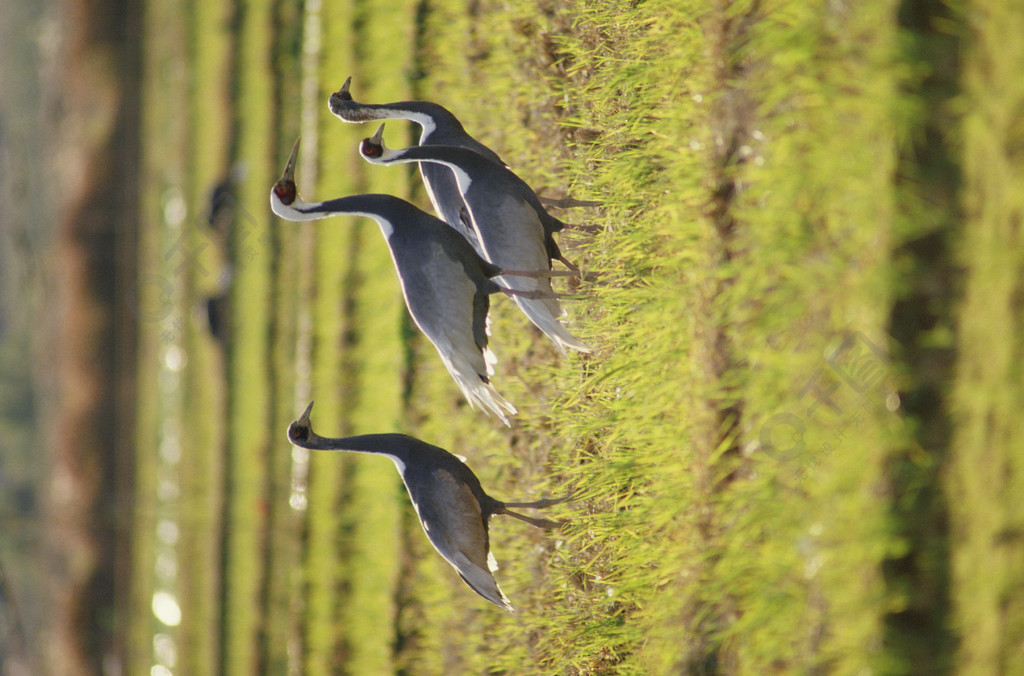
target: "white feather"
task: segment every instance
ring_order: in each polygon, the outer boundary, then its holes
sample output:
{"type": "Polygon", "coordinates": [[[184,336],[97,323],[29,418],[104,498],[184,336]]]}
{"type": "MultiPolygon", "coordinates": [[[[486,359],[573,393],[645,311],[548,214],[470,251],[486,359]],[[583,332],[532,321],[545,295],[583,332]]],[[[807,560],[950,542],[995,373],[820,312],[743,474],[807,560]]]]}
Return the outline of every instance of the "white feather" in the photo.
{"type": "Polygon", "coordinates": [[[493,352],[488,348],[484,348],[482,351],[486,366],[486,372],[489,377],[494,375],[495,371],[495,366],[497,362],[497,359],[493,352]]]}
{"type": "Polygon", "coordinates": [[[472,406],[493,414],[499,418],[506,426],[511,426],[508,415],[514,415],[518,412],[514,405],[506,400],[488,383],[483,382],[472,366],[465,359],[449,350],[445,350],[442,346],[436,346],[443,363],[468,401],[472,406]]]}
{"type": "Polygon", "coordinates": [[[530,320],[536,326],[553,341],[562,354],[566,354],[566,347],[584,353],[588,353],[592,351],[590,347],[571,334],[553,315],[543,300],[529,299],[515,296],[515,301],[530,320]]]}
{"type": "MultiPolygon", "coordinates": [[[[583,353],[591,353],[591,348],[573,335],[560,322],[558,318],[566,313],[554,299],[534,299],[513,295],[513,299],[534,325],[553,341],[562,354],[567,354],[566,348],[570,348],[583,353]],[[558,316],[552,311],[552,307],[557,309],[558,316]]],[[[511,289],[529,291],[535,290],[548,291],[550,287],[546,288],[537,280],[508,276],[501,276],[500,283],[504,286],[511,289]]]]}
{"type": "Polygon", "coordinates": [[[275,192],[271,191],[271,203],[272,211],[280,218],[294,222],[316,220],[341,215],[368,217],[376,221],[379,225],[386,239],[388,239],[394,231],[394,227],[392,223],[378,214],[355,211],[348,211],[343,213],[320,211],[323,207],[323,202],[308,203],[297,197],[290,206],[283,203],[275,192]]]}
{"type": "Polygon", "coordinates": [[[460,192],[464,195],[467,193],[472,183],[472,180],[469,175],[460,167],[454,164],[448,163],[443,163],[451,169],[455,176],[460,192]]]}
{"type": "Polygon", "coordinates": [[[404,480],[404,475],[406,467],[405,463],[401,459],[396,456],[389,454],[384,453],[383,455],[385,455],[392,460],[396,467],[400,475],[404,480]]]}

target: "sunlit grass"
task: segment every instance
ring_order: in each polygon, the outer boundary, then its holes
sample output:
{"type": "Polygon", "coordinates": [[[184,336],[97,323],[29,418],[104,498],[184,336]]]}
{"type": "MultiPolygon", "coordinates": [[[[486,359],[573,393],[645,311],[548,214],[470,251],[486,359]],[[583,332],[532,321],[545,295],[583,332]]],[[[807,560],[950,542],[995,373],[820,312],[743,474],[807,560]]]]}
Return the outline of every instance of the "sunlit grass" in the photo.
{"type": "MultiPolygon", "coordinates": [[[[359,160],[356,143],[375,127],[343,124],[326,111],[326,98],[350,74],[357,100],[383,102],[419,97],[441,101],[531,184],[550,195],[603,200],[602,208],[560,212],[565,221],[598,226],[590,233],[560,232],[563,250],[590,273],[565,320],[595,351],[562,358],[505,297],[492,297],[495,386],[521,410],[510,430],[465,404],[430,344],[408,330],[394,268],[375,222],[346,216],[303,225],[272,220],[265,201],[298,127],[297,86],[297,12],[268,3],[245,6],[240,27],[239,77],[232,110],[233,157],[249,164],[239,200],[253,219],[237,256],[235,341],[228,352],[230,417],[223,433],[211,416],[220,395],[202,377],[218,363],[200,333],[190,333],[188,465],[209,474],[189,480],[187,504],[217,508],[218,461],[202,452],[228,434],[226,512],[186,534],[182,544],[186,626],[180,631],[188,671],[343,673],[750,673],[906,671],[937,636],[891,628],[929,585],[943,586],[943,569],[889,574],[917,546],[907,505],[943,458],[921,444],[920,424],[897,397],[922,377],[886,336],[895,298],[907,280],[892,251],[918,227],[897,183],[902,151],[924,106],[913,84],[927,66],[908,60],[894,2],[735,4],[663,1],[438,2],[324,3],[315,138],[304,145],[317,175],[297,178],[304,198],[318,200],[372,190],[425,201],[411,167],[372,167],[359,160]],[[549,534],[500,516],[490,531],[501,584],[518,610],[511,616],[475,596],[425,540],[392,465],[384,459],[313,454],[305,512],[288,508],[290,456],[282,431],[296,411],[295,316],[311,313],[314,419],[322,434],[407,431],[465,456],[492,496],[516,501],[572,493],[575,500],[551,511],[567,525],[549,534]],[[228,519],[223,617],[216,618],[215,581],[204,570],[218,518],[228,519]],[[312,260],[302,258],[298,239],[313,232],[312,260]]],[[[1013,663],[1020,621],[1015,468],[1021,397],[1018,222],[1021,214],[1019,73],[1005,66],[1022,47],[1010,10],[976,19],[964,94],[978,104],[964,125],[966,295],[957,329],[962,355],[953,394],[959,427],[946,477],[951,509],[955,624],[966,639],[957,659],[970,671],[1013,663]]],[[[155,220],[163,187],[181,183],[196,206],[225,160],[222,115],[202,116],[203,101],[218,94],[224,46],[212,5],[192,19],[189,150],[197,168],[172,152],[182,111],[155,105],[184,84],[156,70],[148,93],[149,189],[143,201],[155,220]]],[[[137,668],[147,671],[152,648],[152,533],[136,538],[137,668]]],[[[140,443],[152,444],[164,410],[149,381],[140,388],[140,443]]],[[[153,55],[183,56],[173,39],[186,25],[152,13],[153,55]]],[[[145,327],[141,363],[160,359],[159,325],[145,327]]],[[[142,269],[156,260],[167,243],[144,232],[142,269]]],[[[139,460],[139,486],[157,484],[152,458],[139,460]]],[[[388,134],[396,148],[414,136],[394,120],[388,134]]],[[[155,509],[140,490],[139,510],[155,509]]]]}
{"type": "Polygon", "coordinates": [[[1020,647],[1024,631],[1024,597],[1022,584],[1021,505],[1024,500],[1024,447],[1020,411],[1024,409],[1024,345],[1021,308],[1024,255],[1021,226],[1024,215],[1024,120],[1021,115],[1024,88],[1015,65],[1024,62],[1024,16],[1014,3],[1002,1],[968,17],[972,32],[964,68],[966,96],[977,103],[965,117],[963,130],[966,227],[960,257],[968,278],[958,329],[962,351],[954,394],[954,414],[959,424],[953,444],[957,452],[946,476],[951,495],[952,559],[956,627],[963,637],[957,656],[957,669],[963,673],[983,673],[997,668],[1009,674],[1024,668],[1020,647]]]}
{"type": "Polygon", "coordinates": [[[212,187],[225,178],[229,166],[230,123],[229,88],[231,35],[227,25],[228,4],[216,2],[200,5],[186,23],[187,101],[189,125],[187,177],[186,182],[188,213],[183,249],[168,262],[183,269],[189,286],[180,329],[189,361],[184,388],[187,393],[182,402],[184,419],[188,421],[182,451],[182,484],[179,552],[182,560],[196,564],[181,567],[180,601],[184,618],[178,647],[181,669],[194,674],[215,673],[220,659],[221,584],[220,569],[222,530],[220,511],[224,497],[225,385],[222,377],[225,367],[223,351],[211,335],[206,322],[200,316],[203,295],[216,293],[227,253],[222,242],[208,233],[207,219],[212,187]]]}
{"type": "MultiPolygon", "coordinates": [[[[338,655],[343,654],[345,633],[340,621],[344,575],[341,507],[348,479],[345,464],[332,454],[312,454],[310,461],[306,534],[303,554],[304,582],[301,592],[304,649],[302,671],[312,674],[330,673],[338,655]]],[[[340,435],[351,432],[340,412],[348,402],[350,390],[348,379],[343,376],[346,284],[351,268],[349,253],[353,248],[354,231],[339,218],[321,221],[309,226],[279,222],[278,228],[315,227],[314,296],[304,301],[312,304],[312,359],[311,388],[321,431],[325,434],[340,435]]],[[[331,178],[313,183],[301,174],[296,179],[307,200],[327,199],[354,189],[349,160],[340,152],[333,152],[337,139],[326,124],[325,111],[321,106],[316,115],[320,147],[306,147],[303,152],[315,154],[318,173],[331,178]]],[[[319,100],[326,100],[329,83],[324,81],[324,69],[349,69],[354,59],[353,10],[345,3],[328,3],[323,9],[322,42],[330,47],[322,51],[322,61],[316,74],[320,87],[319,100]]]]}
{"type": "MultiPolygon", "coordinates": [[[[392,463],[384,458],[350,456],[333,459],[346,465],[351,476],[344,505],[346,578],[348,592],[339,618],[349,650],[345,670],[352,674],[394,672],[393,656],[396,587],[401,551],[401,511],[409,507],[392,463]]],[[[377,224],[366,218],[338,217],[329,227],[351,229],[355,244],[348,262],[351,271],[345,287],[349,341],[345,377],[350,379],[346,426],[351,433],[370,433],[400,430],[403,422],[402,389],[405,376],[404,349],[401,336],[404,305],[390,253],[377,224]]],[[[321,71],[322,82],[338,87],[349,74],[359,83],[359,95],[382,101],[408,99],[406,69],[412,58],[410,37],[414,21],[413,2],[393,2],[384,7],[372,7],[372,15],[361,18],[356,35],[358,61],[349,71],[324,66],[321,71]]],[[[356,180],[346,180],[344,191],[328,193],[325,198],[360,192],[380,192],[408,196],[408,171],[375,171],[358,157],[357,142],[347,139],[332,148],[332,152],[350,159],[356,180]]],[[[330,127],[344,127],[347,138],[368,136],[374,129],[368,125],[347,125],[325,111],[325,137],[330,127]]],[[[340,180],[324,175],[322,186],[338,185],[340,180]]]]}
{"type": "Polygon", "coordinates": [[[131,613],[127,670],[147,673],[154,663],[154,635],[176,635],[177,627],[164,626],[154,617],[152,602],[155,591],[179,591],[168,587],[168,567],[158,570],[158,561],[172,549],[157,542],[157,519],[177,516],[169,507],[169,481],[168,463],[159,455],[166,433],[167,412],[177,408],[166,385],[167,371],[164,360],[172,337],[179,334],[174,323],[185,307],[181,301],[182,275],[175,275],[165,253],[174,240],[168,230],[164,211],[169,187],[183,191],[185,159],[172,150],[183,142],[183,127],[172,122],[184,118],[183,81],[171,70],[155,65],[183,62],[185,25],[174,17],[174,8],[168,4],[153,5],[145,23],[147,68],[143,69],[145,84],[142,93],[142,136],[150,140],[141,156],[139,262],[140,277],[135,288],[139,327],[137,425],[136,438],[140,452],[136,453],[134,481],[138,489],[133,506],[131,613]],[[154,105],[173,91],[178,105],[154,105]]]}
{"type": "MultiPolygon", "coordinates": [[[[874,28],[887,6],[872,6],[823,30],[852,33],[834,46],[823,37],[817,10],[790,7],[779,21],[734,7],[735,24],[748,23],[743,34],[726,34],[720,19],[700,7],[652,2],[628,12],[618,3],[587,3],[539,16],[528,3],[515,3],[482,18],[472,87],[445,90],[446,105],[469,108],[463,119],[534,184],[606,201],[597,222],[606,228],[590,241],[565,234],[600,277],[588,290],[594,299],[570,307],[598,351],[587,363],[531,364],[518,374],[551,399],[542,409],[524,405],[525,445],[551,449],[554,470],[586,499],[565,512],[572,522],[553,555],[554,569],[520,578],[543,601],[522,611],[539,641],[524,649],[519,623],[495,621],[486,655],[465,653],[478,667],[534,664],[656,673],[681,668],[708,668],[724,659],[746,671],[847,659],[846,670],[870,663],[871,653],[860,646],[877,644],[882,592],[877,570],[887,543],[881,511],[870,507],[888,416],[877,397],[865,409],[823,423],[807,420],[806,454],[781,463],[758,449],[759,429],[770,416],[809,409],[805,386],[829,367],[825,358],[847,332],[862,332],[883,344],[887,302],[875,280],[888,253],[878,233],[890,217],[889,203],[864,197],[886,189],[894,154],[888,116],[894,92],[886,52],[893,49],[891,33],[876,34],[862,61],[850,57],[862,26],[874,28]],[[717,180],[745,186],[729,206],[734,232],[726,240],[716,216],[717,180]],[[809,454],[837,435],[858,440],[825,459],[809,454]],[[740,427],[723,439],[729,409],[740,405],[740,427]],[[765,76],[782,65],[800,71],[795,78],[765,76]],[[847,146],[857,132],[865,137],[856,155],[847,146]],[[832,647],[825,642],[831,626],[839,626],[832,647]],[[743,66],[717,71],[719,59],[743,66]],[[559,137],[551,129],[561,119],[567,131],[559,137]],[[511,108],[496,116],[492,100],[511,108]],[[850,575],[863,577],[861,585],[849,587],[850,575]]],[[[509,527],[503,547],[519,551],[518,563],[537,555],[528,535],[509,527]]],[[[498,311],[495,338],[516,329],[498,311]]]]}
{"type": "Polygon", "coordinates": [[[268,569],[265,553],[269,510],[267,489],[274,435],[270,425],[273,399],[271,372],[271,293],[273,252],[270,247],[270,215],[267,209],[266,184],[275,171],[270,161],[274,147],[273,82],[275,75],[268,53],[273,42],[271,2],[248,3],[241,15],[238,31],[239,65],[232,121],[239,160],[246,164],[249,179],[238,190],[238,203],[253,219],[231,234],[236,266],[231,295],[235,339],[229,353],[229,404],[225,547],[223,638],[223,666],[228,673],[253,673],[261,660],[260,633],[266,620],[260,606],[268,569]]]}
{"type": "MultiPolygon", "coordinates": [[[[329,671],[340,653],[349,673],[383,673],[391,670],[395,589],[399,555],[399,484],[391,463],[375,458],[359,458],[330,454],[314,454],[310,474],[308,605],[313,614],[307,626],[307,664],[313,673],[329,671]]],[[[401,296],[389,254],[375,223],[361,218],[341,216],[317,223],[317,282],[313,390],[317,405],[316,417],[325,434],[338,435],[394,430],[402,424],[401,389],[405,374],[401,338],[401,296]]],[[[372,131],[344,124],[318,106],[320,147],[306,151],[318,154],[319,175],[316,183],[300,181],[309,199],[328,199],[371,189],[401,195],[407,192],[405,172],[367,179],[357,152],[358,139],[372,131]]],[[[355,29],[381,25],[378,17],[357,17],[354,9],[336,5],[323,11],[324,44],[351,46],[324,50],[318,73],[323,102],[350,74],[358,79],[364,59],[399,64],[411,58],[407,43],[392,40],[376,41],[355,29]]],[[[404,98],[404,79],[394,70],[382,75],[368,72],[363,90],[370,95],[404,98]]],[[[397,5],[398,16],[412,16],[397,5]]]]}

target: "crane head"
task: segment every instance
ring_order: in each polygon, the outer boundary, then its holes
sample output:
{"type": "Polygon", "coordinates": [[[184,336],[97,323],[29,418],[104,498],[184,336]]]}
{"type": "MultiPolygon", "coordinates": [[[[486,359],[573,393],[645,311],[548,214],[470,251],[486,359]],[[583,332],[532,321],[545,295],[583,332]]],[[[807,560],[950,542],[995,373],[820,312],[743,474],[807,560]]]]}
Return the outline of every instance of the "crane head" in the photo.
{"type": "Polygon", "coordinates": [[[351,77],[348,77],[338,91],[330,95],[328,102],[328,107],[332,114],[340,117],[343,121],[350,122],[360,121],[359,111],[362,110],[358,104],[355,104],[349,90],[351,82],[351,77]]]}
{"type": "Polygon", "coordinates": [[[333,97],[337,97],[342,100],[351,101],[352,97],[349,90],[352,79],[350,75],[344,82],[340,89],[331,96],[333,97]]]}
{"type": "Polygon", "coordinates": [[[384,154],[386,147],[383,138],[384,123],[383,122],[372,137],[363,140],[360,145],[360,153],[366,158],[372,159],[379,158],[384,154]]]}
{"type": "Polygon", "coordinates": [[[301,138],[298,138],[294,145],[285,168],[280,178],[273,187],[273,191],[284,205],[290,205],[297,199],[297,188],[294,179],[296,160],[301,138]]]}
{"type": "Polygon", "coordinates": [[[300,444],[307,441],[314,436],[311,425],[310,418],[311,410],[314,404],[311,401],[301,416],[290,424],[288,430],[288,437],[290,442],[300,444]]]}

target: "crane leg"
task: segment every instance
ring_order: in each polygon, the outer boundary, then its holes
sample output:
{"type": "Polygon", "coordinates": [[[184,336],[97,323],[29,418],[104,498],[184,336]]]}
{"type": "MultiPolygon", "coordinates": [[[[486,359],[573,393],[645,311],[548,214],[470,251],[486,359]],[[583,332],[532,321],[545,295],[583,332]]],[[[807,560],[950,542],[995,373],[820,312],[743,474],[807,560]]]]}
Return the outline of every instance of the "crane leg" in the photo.
{"type": "Polygon", "coordinates": [[[571,197],[567,197],[559,199],[544,197],[539,197],[540,202],[546,207],[562,208],[593,207],[602,206],[604,202],[589,200],[579,200],[571,197]]]}
{"type": "Polygon", "coordinates": [[[521,290],[508,288],[499,286],[498,290],[510,296],[519,296],[524,298],[537,300],[540,299],[555,299],[559,298],[578,299],[583,299],[587,297],[583,295],[552,292],[548,292],[540,290],[521,290]]]}
{"type": "Polygon", "coordinates": [[[557,521],[530,517],[504,508],[497,514],[504,514],[528,523],[536,527],[546,529],[553,529],[558,528],[564,523],[557,521]]]}
{"type": "Polygon", "coordinates": [[[565,257],[562,253],[556,241],[549,234],[546,238],[546,247],[549,259],[554,260],[559,260],[571,270],[578,273],[579,272],[579,268],[565,257]]]}
{"type": "Polygon", "coordinates": [[[538,278],[563,277],[578,276],[578,269],[562,271],[550,270],[538,270],[534,271],[507,269],[501,269],[499,275],[521,276],[523,277],[538,278]]]}
{"type": "Polygon", "coordinates": [[[602,229],[602,226],[591,224],[573,224],[565,223],[564,226],[565,229],[571,230],[588,234],[592,234],[596,233],[602,229]]]}
{"type": "Polygon", "coordinates": [[[505,514],[533,525],[540,528],[549,529],[559,528],[564,522],[531,517],[511,511],[508,507],[535,509],[541,509],[562,503],[571,499],[571,496],[557,498],[551,498],[528,502],[502,502],[494,514],[505,514]]]}
{"type": "Polygon", "coordinates": [[[574,275],[579,276],[580,270],[578,266],[577,266],[566,258],[560,252],[553,258],[555,258],[564,264],[570,271],[574,273],[574,275]]]}
{"type": "Polygon", "coordinates": [[[507,502],[503,503],[505,507],[525,508],[536,509],[542,509],[568,501],[571,497],[556,498],[551,498],[528,502],[507,502]]]}

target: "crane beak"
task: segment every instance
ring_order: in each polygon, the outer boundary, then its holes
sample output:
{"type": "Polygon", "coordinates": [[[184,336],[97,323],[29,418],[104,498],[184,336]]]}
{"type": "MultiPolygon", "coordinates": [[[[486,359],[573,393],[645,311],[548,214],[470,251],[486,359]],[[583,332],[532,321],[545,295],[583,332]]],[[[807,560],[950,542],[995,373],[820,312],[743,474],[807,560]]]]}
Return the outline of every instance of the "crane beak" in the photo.
{"type": "Polygon", "coordinates": [[[386,124],[382,123],[374,134],[369,140],[373,145],[383,146],[383,133],[385,125],[386,124]]]}
{"type": "Polygon", "coordinates": [[[352,97],[349,90],[351,82],[351,75],[345,81],[341,87],[334,95],[344,100],[351,101],[352,97]]]}
{"type": "Polygon", "coordinates": [[[314,402],[311,401],[302,414],[294,423],[300,426],[310,428],[310,416],[313,405],[314,402]]]}
{"type": "Polygon", "coordinates": [[[289,181],[294,182],[294,177],[298,151],[300,145],[301,137],[299,137],[294,144],[284,171],[279,182],[289,181]]]}

